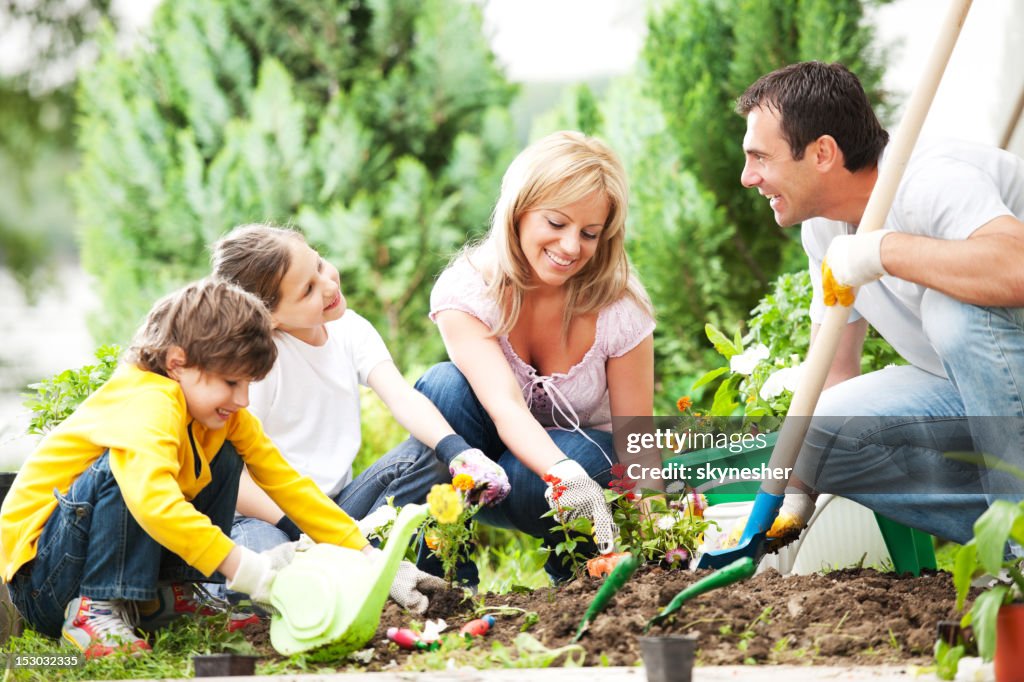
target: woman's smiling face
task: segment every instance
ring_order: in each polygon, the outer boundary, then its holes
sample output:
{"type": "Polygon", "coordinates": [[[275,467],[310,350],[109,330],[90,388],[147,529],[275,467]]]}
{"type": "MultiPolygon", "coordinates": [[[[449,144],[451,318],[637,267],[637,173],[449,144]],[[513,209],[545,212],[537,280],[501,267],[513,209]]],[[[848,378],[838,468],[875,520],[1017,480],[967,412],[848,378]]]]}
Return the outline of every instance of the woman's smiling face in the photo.
{"type": "Polygon", "coordinates": [[[609,212],[609,201],[603,193],[594,192],[571,204],[556,208],[531,209],[523,214],[519,222],[520,246],[532,270],[531,282],[552,287],[560,287],[583,268],[596,252],[609,212]]]}

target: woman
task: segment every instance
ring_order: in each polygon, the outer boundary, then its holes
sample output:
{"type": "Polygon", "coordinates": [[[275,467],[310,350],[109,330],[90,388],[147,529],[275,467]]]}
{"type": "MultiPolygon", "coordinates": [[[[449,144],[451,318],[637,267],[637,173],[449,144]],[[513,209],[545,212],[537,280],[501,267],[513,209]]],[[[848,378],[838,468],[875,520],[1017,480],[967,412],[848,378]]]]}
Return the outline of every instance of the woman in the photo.
{"type": "MultiPolygon", "coordinates": [[[[612,550],[616,532],[602,492],[616,458],[610,423],[616,417],[653,413],[653,316],[649,299],[630,269],[624,246],[628,190],[622,163],[604,143],[576,132],[557,132],[538,141],[519,154],[505,174],[489,232],[481,243],[466,248],[440,276],[431,295],[431,318],[437,323],[451,361],[430,369],[417,384],[459,434],[502,466],[511,482],[511,495],[501,504],[478,514],[481,521],[543,537],[551,547],[558,541],[551,531],[554,520],[542,516],[555,506],[570,508],[569,517],[588,516],[594,523],[595,538],[602,553],[612,550]],[[551,482],[563,490],[555,502],[551,482]]],[[[555,579],[567,577],[567,570],[553,554],[546,568],[555,579]]]]}

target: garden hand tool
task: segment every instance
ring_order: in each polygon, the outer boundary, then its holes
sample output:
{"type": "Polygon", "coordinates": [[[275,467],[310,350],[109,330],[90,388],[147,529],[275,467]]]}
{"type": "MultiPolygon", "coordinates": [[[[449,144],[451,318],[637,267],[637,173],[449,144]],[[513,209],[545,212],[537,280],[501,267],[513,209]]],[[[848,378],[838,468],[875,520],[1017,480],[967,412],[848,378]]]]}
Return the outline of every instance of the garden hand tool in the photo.
{"type": "MultiPolygon", "coordinates": [[[[888,151],[885,164],[880,167],[879,175],[865,208],[856,236],[865,242],[867,234],[879,230],[883,225],[943,73],[971,4],[971,0],[952,0],[931,54],[888,151]]],[[[808,430],[809,423],[848,320],[856,289],[843,290],[839,287],[832,289],[836,294],[812,345],[785,421],[768,465],[772,469],[793,467],[808,430]]],[[[766,536],[783,501],[784,480],[765,480],[755,498],[754,507],[738,544],[731,548],[706,552],[692,564],[699,568],[720,568],[743,556],[758,560],[773,547],[766,543],[766,536]]]]}
{"type": "Polygon", "coordinates": [[[643,630],[644,634],[653,626],[661,622],[670,615],[679,610],[686,601],[714,589],[726,586],[751,577],[756,569],[756,563],[750,556],[744,556],[717,571],[699,580],[678,593],[662,611],[647,622],[643,630]]]}
{"type": "Polygon", "coordinates": [[[319,647],[329,647],[332,655],[343,656],[360,648],[373,636],[399,567],[412,536],[427,516],[427,506],[410,504],[403,507],[397,518],[381,556],[375,559],[356,550],[328,544],[317,544],[305,551],[296,553],[294,560],[279,572],[271,587],[270,602],[278,613],[271,618],[270,641],[280,654],[289,655],[319,647]]]}
{"type": "Polygon", "coordinates": [[[594,597],[585,614],[572,641],[577,642],[587,630],[590,623],[607,604],[616,593],[625,585],[636,570],[640,562],[635,556],[626,553],[618,562],[594,597]]]}

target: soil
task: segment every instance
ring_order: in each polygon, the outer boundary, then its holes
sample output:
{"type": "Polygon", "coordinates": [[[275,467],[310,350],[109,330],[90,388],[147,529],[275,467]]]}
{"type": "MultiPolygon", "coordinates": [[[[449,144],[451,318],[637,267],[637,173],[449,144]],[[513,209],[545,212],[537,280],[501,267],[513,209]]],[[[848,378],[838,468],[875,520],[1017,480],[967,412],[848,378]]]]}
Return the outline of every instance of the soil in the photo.
{"type": "MultiPolygon", "coordinates": [[[[650,630],[650,635],[698,633],[697,665],[786,663],[849,666],[930,662],[939,620],[958,620],[950,574],[930,571],[917,578],[867,569],[848,569],[822,574],[783,577],[771,569],[748,580],[704,594],[687,603],[677,615],[650,630]]],[[[400,668],[412,654],[387,641],[384,634],[389,626],[407,627],[414,622],[443,617],[452,633],[473,617],[481,601],[488,607],[507,606],[524,611],[500,616],[485,639],[510,645],[529,620],[536,621],[525,630],[550,649],[568,645],[601,582],[586,576],[562,587],[501,595],[480,595],[468,601],[460,589],[434,595],[427,613],[414,618],[389,600],[372,643],[374,656],[362,669],[400,668]]],[[[586,649],[585,665],[634,665],[641,659],[638,639],[646,622],[681,590],[707,573],[647,566],[640,569],[593,622],[579,643],[586,649]]],[[[260,651],[274,658],[265,627],[247,635],[260,651]]]]}

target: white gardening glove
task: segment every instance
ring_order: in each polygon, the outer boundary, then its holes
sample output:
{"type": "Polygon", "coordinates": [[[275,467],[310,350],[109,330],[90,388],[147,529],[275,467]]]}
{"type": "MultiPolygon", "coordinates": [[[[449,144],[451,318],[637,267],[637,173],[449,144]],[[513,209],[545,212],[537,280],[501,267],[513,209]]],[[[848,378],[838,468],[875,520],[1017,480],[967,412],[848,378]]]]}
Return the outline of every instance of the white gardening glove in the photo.
{"type": "Polygon", "coordinates": [[[823,277],[823,286],[827,305],[834,305],[838,300],[847,306],[846,300],[852,301],[852,296],[848,295],[849,290],[874,281],[888,274],[882,265],[881,252],[881,241],[892,231],[883,229],[861,234],[835,236],[829,246],[822,265],[823,277]]]}
{"type": "MultiPolygon", "coordinates": [[[[254,604],[263,608],[274,609],[270,604],[270,591],[278,569],[274,568],[275,563],[281,560],[281,556],[272,557],[266,553],[258,553],[240,545],[241,555],[237,569],[233,578],[227,580],[226,585],[228,589],[248,595],[254,604]]],[[[279,548],[273,548],[269,552],[273,552],[279,548]]],[[[289,557],[283,566],[290,561],[289,557]]],[[[294,549],[290,555],[294,557],[294,549]]]]}
{"type": "MultiPolygon", "coordinates": [[[[437,590],[446,588],[447,584],[443,579],[419,570],[415,565],[408,561],[401,561],[397,572],[391,586],[389,596],[402,607],[418,614],[424,613],[429,605],[429,600],[425,593],[431,593],[437,590]]],[[[373,561],[381,561],[384,553],[379,549],[368,546],[362,551],[373,561]]]]}
{"type": "Polygon", "coordinates": [[[787,540],[796,539],[806,526],[815,509],[815,500],[805,492],[792,492],[785,494],[783,503],[773,524],[766,534],[768,538],[779,538],[787,540]]]}
{"type": "Polygon", "coordinates": [[[510,484],[506,473],[500,465],[488,457],[480,450],[473,448],[463,451],[450,461],[449,470],[454,482],[455,477],[460,474],[465,474],[471,477],[475,484],[468,497],[470,503],[478,503],[488,507],[496,505],[503,501],[508,495],[510,491],[510,484]]]}
{"type": "Polygon", "coordinates": [[[542,479],[549,485],[545,491],[545,498],[551,509],[561,513],[563,520],[568,521],[581,517],[586,517],[592,520],[595,541],[601,554],[605,554],[613,551],[617,529],[613,522],[611,513],[605,500],[603,490],[586,472],[579,463],[569,459],[564,459],[552,466],[542,479]]]}

